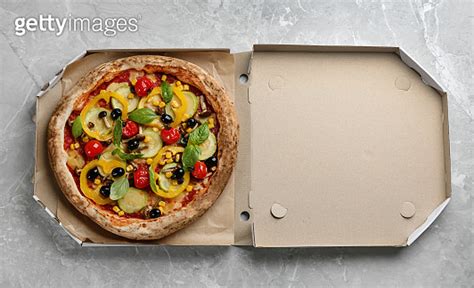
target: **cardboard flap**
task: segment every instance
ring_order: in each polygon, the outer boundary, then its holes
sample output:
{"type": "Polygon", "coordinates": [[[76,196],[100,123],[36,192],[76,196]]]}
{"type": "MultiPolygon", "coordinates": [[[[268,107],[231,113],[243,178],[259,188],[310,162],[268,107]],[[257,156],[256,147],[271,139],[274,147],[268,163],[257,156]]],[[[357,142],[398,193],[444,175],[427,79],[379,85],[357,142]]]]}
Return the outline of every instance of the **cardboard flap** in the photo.
{"type": "Polygon", "coordinates": [[[284,47],[272,51],[271,47],[257,47],[252,56],[249,93],[251,125],[251,204],[255,246],[405,246],[411,234],[426,221],[435,209],[449,197],[450,193],[446,180],[447,170],[444,157],[449,157],[449,145],[443,112],[446,108],[445,96],[423,83],[419,75],[402,61],[395,48],[382,49],[366,47],[357,51],[340,49],[330,52],[315,48],[285,51],[284,47]]]}

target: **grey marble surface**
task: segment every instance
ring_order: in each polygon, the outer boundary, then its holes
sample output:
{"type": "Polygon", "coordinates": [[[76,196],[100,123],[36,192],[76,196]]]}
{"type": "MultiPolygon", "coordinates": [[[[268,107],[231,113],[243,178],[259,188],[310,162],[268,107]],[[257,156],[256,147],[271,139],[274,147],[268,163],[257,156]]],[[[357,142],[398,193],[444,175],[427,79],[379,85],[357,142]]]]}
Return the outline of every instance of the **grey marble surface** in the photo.
{"type": "Polygon", "coordinates": [[[209,1],[120,1],[118,5],[108,1],[24,1],[0,0],[0,76],[1,80],[0,119],[0,287],[57,287],[186,286],[204,287],[229,286],[283,286],[306,287],[322,286],[385,287],[470,287],[474,284],[472,242],[472,201],[474,169],[474,101],[472,76],[473,4],[468,2],[445,1],[386,1],[382,3],[360,1],[209,1]],[[235,51],[249,50],[253,43],[345,44],[350,45],[400,45],[444,85],[449,93],[449,117],[451,144],[453,198],[447,209],[413,246],[403,249],[382,248],[282,249],[262,249],[219,247],[80,248],[32,199],[33,187],[31,182],[34,165],[34,125],[31,120],[35,109],[35,93],[66,63],[86,48],[139,47],[228,47],[235,51]],[[87,32],[65,32],[60,38],[48,32],[36,32],[20,37],[14,35],[13,19],[20,16],[36,16],[41,13],[59,16],[98,16],[103,17],[140,15],[139,32],[122,34],[108,38],[99,33],[87,32]]]}

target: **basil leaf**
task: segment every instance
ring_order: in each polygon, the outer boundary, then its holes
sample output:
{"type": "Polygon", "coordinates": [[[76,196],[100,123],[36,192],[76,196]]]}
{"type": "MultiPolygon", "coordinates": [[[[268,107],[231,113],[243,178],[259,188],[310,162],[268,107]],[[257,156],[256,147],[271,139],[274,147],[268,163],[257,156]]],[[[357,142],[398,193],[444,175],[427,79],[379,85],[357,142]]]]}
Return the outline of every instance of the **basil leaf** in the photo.
{"type": "Polygon", "coordinates": [[[112,151],[112,155],[118,155],[122,160],[129,161],[135,159],[144,157],[142,156],[144,155],[140,153],[136,153],[128,154],[124,152],[118,148],[117,148],[112,151]]]}
{"type": "Polygon", "coordinates": [[[165,103],[169,103],[172,99],[173,98],[173,94],[171,86],[165,81],[162,81],[161,86],[161,93],[163,100],[165,103]]]}
{"type": "Polygon", "coordinates": [[[111,186],[110,196],[109,196],[111,200],[117,200],[123,198],[128,191],[129,189],[129,183],[127,178],[123,177],[113,182],[111,186]]]}
{"type": "Polygon", "coordinates": [[[191,132],[189,136],[189,142],[192,144],[198,145],[203,143],[209,136],[210,131],[209,130],[208,125],[209,124],[205,123],[203,124],[191,132]]]}
{"type": "Polygon", "coordinates": [[[148,108],[142,108],[136,110],[132,112],[128,115],[129,119],[140,124],[146,124],[151,122],[158,117],[154,112],[154,111],[148,108]]]}
{"type": "Polygon", "coordinates": [[[151,166],[149,168],[150,188],[151,186],[152,191],[157,192],[157,190],[158,190],[156,185],[155,174],[151,166]]]}
{"type": "Polygon", "coordinates": [[[77,116],[73,122],[72,127],[72,133],[74,138],[76,138],[82,135],[83,130],[80,116],[77,116]]]}
{"type": "Polygon", "coordinates": [[[183,153],[182,159],[183,167],[188,170],[191,168],[193,168],[195,164],[198,160],[200,153],[200,148],[196,146],[191,144],[186,147],[183,153]]]}
{"type": "Polygon", "coordinates": [[[115,124],[113,134],[113,142],[115,146],[119,147],[121,143],[122,137],[122,122],[121,118],[118,118],[115,122],[115,124]]]}

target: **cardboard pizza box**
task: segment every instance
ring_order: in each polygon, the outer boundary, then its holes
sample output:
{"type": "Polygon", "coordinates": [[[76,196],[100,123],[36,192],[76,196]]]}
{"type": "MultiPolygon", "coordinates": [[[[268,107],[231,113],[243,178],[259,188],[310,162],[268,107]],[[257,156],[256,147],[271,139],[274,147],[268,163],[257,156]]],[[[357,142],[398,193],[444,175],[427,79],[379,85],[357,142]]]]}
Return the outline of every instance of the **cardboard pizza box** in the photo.
{"type": "Polygon", "coordinates": [[[148,49],[88,50],[66,65],[38,94],[36,122],[37,126],[35,187],[34,197],[71,237],[84,246],[127,245],[251,245],[259,247],[348,246],[408,246],[427,229],[447,205],[451,195],[449,139],[446,94],[440,85],[399,47],[318,46],[296,45],[255,45],[251,52],[233,53],[226,49],[148,49]],[[51,114],[63,92],[71,88],[82,75],[99,64],[115,59],[135,54],[158,54],[181,58],[201,66],[220,82],[234,99],[241,127],[238,160],[232,177],[220,198],[203,217],[184,229],[159,241],[131,241],[107,232],[79,213],[69,204],[56,185],[49,167],[46,148],[46,128],[51,114]]]}

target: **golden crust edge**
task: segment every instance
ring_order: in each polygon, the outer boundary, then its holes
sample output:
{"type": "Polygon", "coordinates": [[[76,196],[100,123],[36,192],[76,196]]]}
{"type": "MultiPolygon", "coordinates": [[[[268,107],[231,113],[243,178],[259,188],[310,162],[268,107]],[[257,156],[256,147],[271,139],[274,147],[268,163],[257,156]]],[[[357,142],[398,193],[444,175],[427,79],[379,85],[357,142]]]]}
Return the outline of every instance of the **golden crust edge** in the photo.
{"type": "Polygon", "coordinates": [[[69,201],[78,211],[87,216],[103,228],[113,233],[126,238],[136,240],[156,240],[169,235],[183,228],[203,215],[216,201],[224,189],[230,177],[237,158],[237,148],[239,133],[239,129],[236,112],[233,104],[222,86],[201,68],[193,64],[180,59],[153,55],[139,55],[120,59],[100,65],[83,77],[59,103],[49,122],[48,131],[48,153],[52,170],[63,193],[69,201]],[[155,219],[146,220],[121,217],[102,208],[81,194],[76,185],[73,178],[66,165],[67,155],[63,148],[64,134],[64,127],[68,118],[74,107],[81,107],[85,101],[85,96],[103,81],[109,81],[118,73],[128,69],[149,69],[173,75],[180,80],[193,85],[203,92],[215,111],[220,125],[218,137],[218,152],[219,164],[210,182],[207,192],[199,196],[185,208],[168,215],[155,219]]]}

